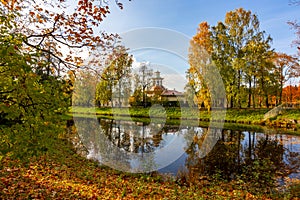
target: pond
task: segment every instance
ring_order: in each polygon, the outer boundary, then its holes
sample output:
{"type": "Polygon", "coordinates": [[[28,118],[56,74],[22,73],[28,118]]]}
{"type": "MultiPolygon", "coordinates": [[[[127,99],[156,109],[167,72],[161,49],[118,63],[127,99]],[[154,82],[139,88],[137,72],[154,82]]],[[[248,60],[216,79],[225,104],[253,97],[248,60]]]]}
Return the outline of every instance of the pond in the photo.
{"type": "Polygon", "coordinates": [[[246,128],[242,130],[234,128],[231,129],[212,126],[203,127],[193,124],[189,124],[171,125],[162,123],[158,120],[154,123],[139,122],[99,118],[95,119],[80,117],[74,117],[74,123],[73,127],[76,129],[80,143],[85,148],[87,157],[96,160],[100,163],[119,170],[129,172],[147,172],[156,171],[169,174],[176,176],[184,174],[186,176],[208,177],[217,175],[227,180],[235,179],[237,177],[246,176],[250,177],[255,176],[260,179],[269,175],[275,175],[279,179],[285,177],[300,179],[300,136],[286,134],[281,130],[273,130],[267,129],[256,131],[246,128]]]}

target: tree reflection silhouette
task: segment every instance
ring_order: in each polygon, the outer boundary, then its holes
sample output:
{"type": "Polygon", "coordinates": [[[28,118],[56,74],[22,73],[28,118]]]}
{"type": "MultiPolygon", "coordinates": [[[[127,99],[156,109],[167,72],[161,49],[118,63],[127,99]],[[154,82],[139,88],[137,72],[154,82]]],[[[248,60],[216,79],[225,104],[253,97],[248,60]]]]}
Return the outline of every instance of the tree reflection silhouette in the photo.
{"type": "MultiPolygon", "coordinates": [[[[230,180],[238,178],[250,183],[256,184],[258,187],[266,182],[273,184],[277,178],[299,173],[300,165],[300,151],[292,148],[292,143],[289,145],[283,143],[290,137],[280,134],[267,134],[250,131],[244,131],[221,129],[209,127],[190,127],[186,126],[185,129],[184,139],[186,143],[185,151],[186,155],[185,163],[181,163],[186,168],[185,178],[192,182],[206,178],[217,177],[226,180],[230,180]],[[209,136],[217,140],[216,144],[212,147],[209,142],[209,136]]],[[[168,140],[176,138],[178,134],[182,134],[179,126],[174,125],[126,121],[107,119],[100,119],[94,120],[86,118],[80,118],[79,124],[76,128],[82,143],[88,151],[91,158],[98,159],[100,163],[111,162],[115,162],[119,165],[121,169],[131,169],[134,158],[140,164],[148,166],[150,170],[155,168],[155,159],[153,155],[143,156],[171,144],[168,140]],[[132,153],[129,157],[128,153],[132,153]]]]}
{"type": "Polygon", "coordinates": [[[265,134],[259,137],[257,137],[255,132],[247,132],[228,130],[222,130],[221,135],[216,144],[208,154],[203,158],[199,158],[199,150],[208,131],[208,128],[204,128],[201,133],[192,128],[189,132],[190,134],[188,137],[193,140],[192,144],[187,148],[186,152],[188,155],[185,164],[187,171],[184,175],[188,181],[198,181],[202,179],[206,176],[211,177],[217,176],[222,179],[229,180],[240,178],[248,182],[255,182],[259,186],[268,182],[270,185],[275,184],[276,178],[279,176],[286,176],[299,170],[299,153],[291,152],[284,148],[282,142],[276,137],[265,134]]]}

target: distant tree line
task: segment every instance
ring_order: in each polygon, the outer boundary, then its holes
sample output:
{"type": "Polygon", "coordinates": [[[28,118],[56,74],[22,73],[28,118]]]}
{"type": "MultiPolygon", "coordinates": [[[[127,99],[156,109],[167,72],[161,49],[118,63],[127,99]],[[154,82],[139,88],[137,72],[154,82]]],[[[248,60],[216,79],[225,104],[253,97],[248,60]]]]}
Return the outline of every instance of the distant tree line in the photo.
{"type": "Polygon", "coordinates": [[[200,23],[196,34],[192,39],[190,43],[189,58],[190,67],[187,72],[188,86],[195,91],[195,96],[194,100],[199,106],[203,105],[208,108],[209,105],[216,106],[215,102],[211,102],[213,92],[209,85],[208,80],[214,80],[216,72],[212,73],[206,73],[212,69],[211,65],[216,66],[221,76],[226,92],[226,98],[219,101],[224,102],[223,106],[230,108],[255,107],[268,107],[272,104],[278,105],[282,103],[283,88],[289,79],[300,76],[299,58],[283,53],[276,52],[271,47],[272,38],[260,29],[260,24],[257,16],[249,11],[240,8],[226,14],[224,22],[218,22],[216,26],[211,26],[206,22],[200,23]]]}

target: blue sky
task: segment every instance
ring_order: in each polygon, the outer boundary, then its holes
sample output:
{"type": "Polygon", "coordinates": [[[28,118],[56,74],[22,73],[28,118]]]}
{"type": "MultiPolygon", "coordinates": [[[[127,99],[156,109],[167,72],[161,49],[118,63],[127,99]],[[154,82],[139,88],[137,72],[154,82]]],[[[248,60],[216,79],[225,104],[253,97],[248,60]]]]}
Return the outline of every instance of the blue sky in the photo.
{"type": "Polygon", "coordinates": [[[199,23],[206,20],[211,25],[215,25],[219,21],[223,21],[225,17],[226,12],[242,7],[247,10],[250,10],[259,17],[261,25],[261,30],[265,30],[274,39],[273,46],[276,50],[292,54],[296,54],[296,49],[290,47],[293,39],[295,39],[294,31],[287,23],[287,21],[300,20],[300,6],[290,5],[288,0],[204,0],[191,0],[187,1],[177,0],[132,0],[131,2],[124,0],[124,10],[117,9],[119,8],[111,2],[111,13],[103,22],[100,27],[109,32],[115,32],[119,33],[128,31],[132,29],[146,27],[155,27],[166,28],[178,31],[191,37],[195,34],[199,23]]]}
{"type": "MultiPolygon", "coordinates": [[[[117,33],[125,33],[131,30],[147,27],[151,27],[164,28],[176,31],[185,35],[189,39],[195,34],[199,23],[206,21],[212,26],[216,25],[218,21],[224,21],[226,12],[237,9],[241,7],[257,15],[260,22],[260,28],[270,34],[273,39],[272,47],[277,51],[287,53],[292,55],[297,53],[296,48],[291,46],[293,40],[296,39],[294,32],[286,22],[300,19],[300,6],[290,5],[288,0],[198,0],[191,0],[187,1],[179,0],[132,0],[131,2],[124,0],[124,9],[120,10],[112,1],[110,2],[111,12],[100,26],[100,29],[110,32],[117,33]]],[[[178,55],[163,55],[166,53],[155,50],[148,50],[132,52],[136,58],[137,62],[148,61],[155,64],[169,65],[173,69],[178,69],[178,73],[181,74],[186,70],[186,60],[178,57],[178,55]]],[[[141,35],[141,37],[147,38],[141,35]]]]}

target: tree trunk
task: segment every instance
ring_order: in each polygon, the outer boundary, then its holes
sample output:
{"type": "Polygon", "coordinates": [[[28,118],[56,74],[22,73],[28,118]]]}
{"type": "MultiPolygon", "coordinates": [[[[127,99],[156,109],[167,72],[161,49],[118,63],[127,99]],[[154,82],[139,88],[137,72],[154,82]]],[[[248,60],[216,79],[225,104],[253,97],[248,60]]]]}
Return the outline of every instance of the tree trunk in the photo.
{"type": "Polygon", "coordinates": [[[279,105],[282,104],[282,98],[283,90],[282,92],[283,88],[283,81],[280,81],[280,88],[279,101],[279,105]]]}
{"type": "Polygon", "coordinates": [[[265,103],[267,108],[269,108],[269,105],[268,94],[266,94],[265,99],[265,103]]]}
{"type": "MultiPolygon", "coordinates": [[[[113,107],[113,95],[111,95],[111,98],[110,96],[111,100],[111,107],[113,107]]],[[[111,94],[112,94],[112,85],[111,83],[110,88],[111,94]]]]}
{"type": "Polygon", "coordinates": [[[241,101],[240,96],[241,90],[240,92],[241,80],[241,70],[238,70],[238,84],[237,95],[238,93],[237,98],[238,96],[237,100],[237,104],[238,108],[241,108],[241,101]]]}
{"type": "Polygon", "coordinates": [[[252,85],[251,82],[252,84],[251,79],[250,77],[249,82],[249,87],[248,100],[248,106],[246,107],[250,108],[251,106],[251,95],[252,97],[251,93],[251,89],[252,85]]]}
{"type": "Polygon", "coordinates": [[[118,95],[118,102],[119,106],[118,106],[120,109],[121,105],[121,82],[119,79],[119,86],[118,90],[119,94],[118,95]]]}
{"type": "Polygon", "coordinates": [[[255,108],[256,107],[255,102],[255,95],[256,81],[256,77],[254,76],[253,82],[253,86],[252,99],[253,108],[255,108]]]}

